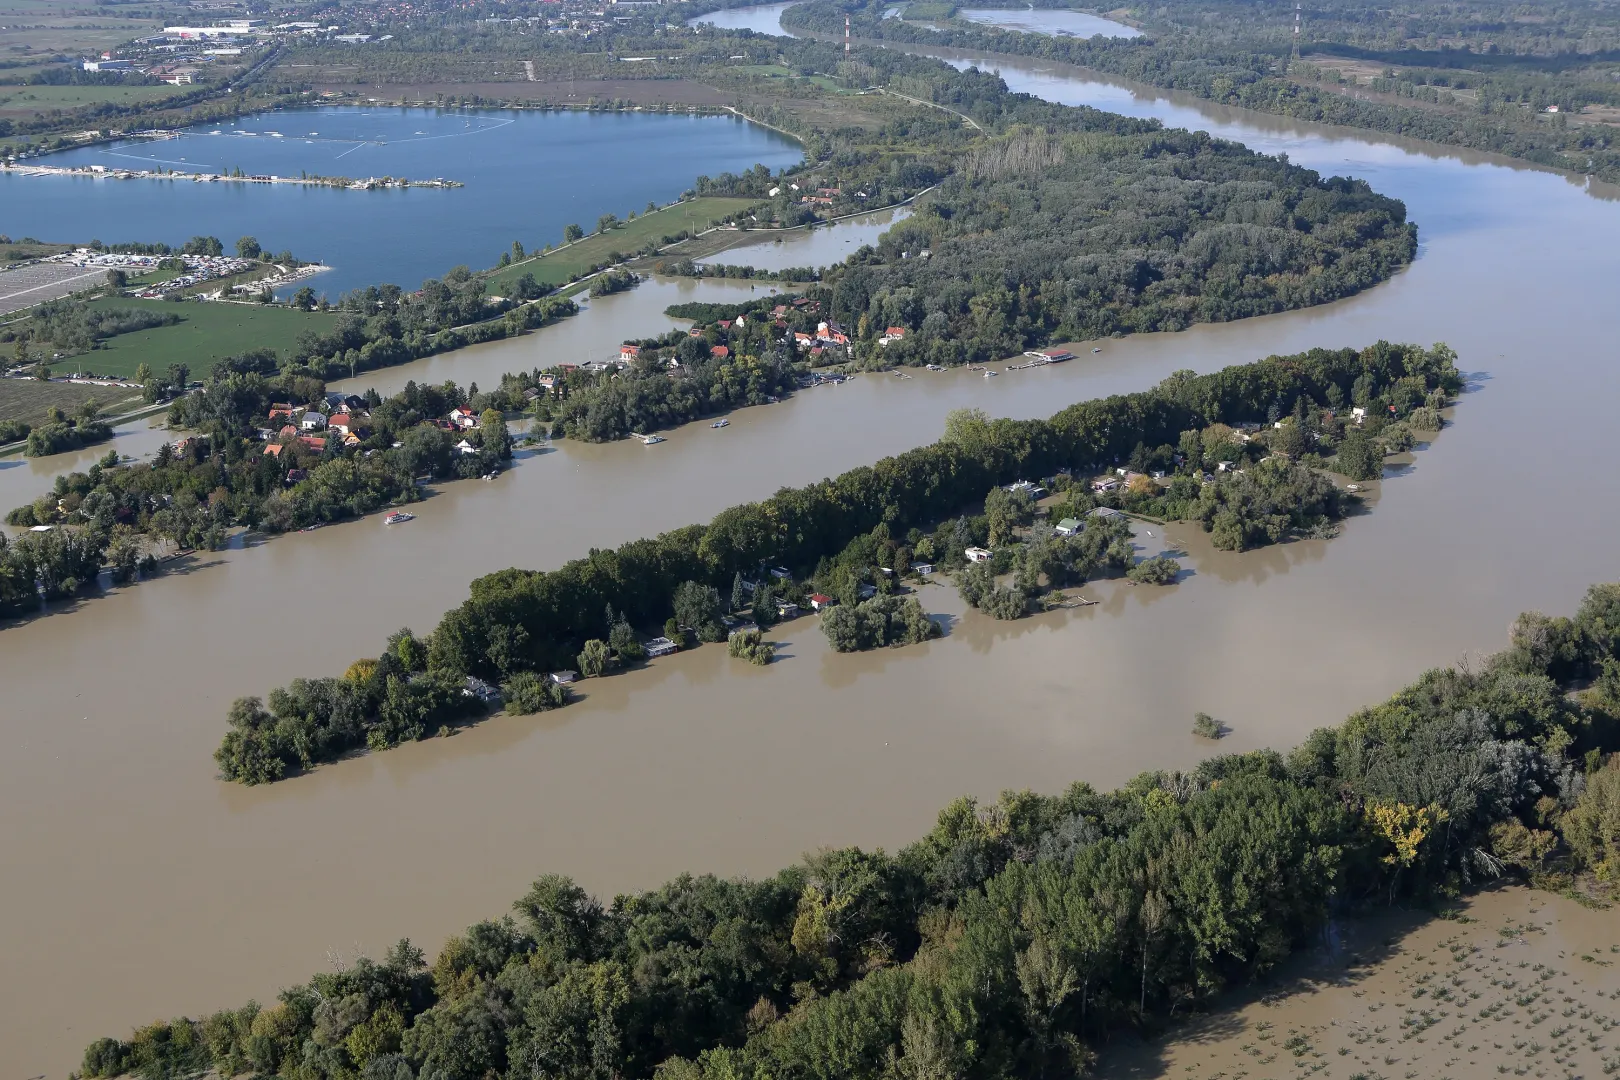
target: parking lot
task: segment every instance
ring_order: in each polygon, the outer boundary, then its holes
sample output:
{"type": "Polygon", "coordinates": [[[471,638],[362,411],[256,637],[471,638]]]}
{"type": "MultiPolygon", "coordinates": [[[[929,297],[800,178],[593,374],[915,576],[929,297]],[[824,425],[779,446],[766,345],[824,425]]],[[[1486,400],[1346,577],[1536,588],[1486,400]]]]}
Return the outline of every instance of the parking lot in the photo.
{"type": "Polygon", "coordinates": [[[0,271],[0,316],[44,301],[61,297],[105,282],[107,270],[100,268],[90,268],[47,262],[42,262],[0,271]]]}

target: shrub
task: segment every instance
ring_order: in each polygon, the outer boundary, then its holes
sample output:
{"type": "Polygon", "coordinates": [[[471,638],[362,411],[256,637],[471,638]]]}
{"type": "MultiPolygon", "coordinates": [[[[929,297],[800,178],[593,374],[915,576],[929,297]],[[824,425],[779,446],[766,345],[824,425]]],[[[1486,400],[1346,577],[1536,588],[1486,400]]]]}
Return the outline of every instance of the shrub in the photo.
{"type": "Polygon", "coordinates": [[[1144,560],[1131,568],[1127,573],[1128,578],[1139,583],[1159,585],[1167,585],[1175,582],[1182,568],[1177,560],[1164,556],[1156,556],[1144,560]]]}
{"type": "Polygon", "coordinates": [[[1601,880],[1612,880],[1620,875],[1620,755],[1614,755],[1606,766],[1589,777],[1584,791],[1575,805],[1563,817],[1559,827],[1564,839],[1582,865],[1594,871],[1601,880]]]}
{"type": "Polygon", "coordinates": [[[728,644],[728,653],[735,658],[744,659],[757,666],[763,666],[769,663],[774,655],[774,646],[763,639],[762,631],[755,629],[737,631],[730,636],[728,644]]]}
{"type": "Polygon", "coordinates": [[[1218,740],[1226,734],[1227,730],[1223,724],[1204,712],[1197,712],[1192,727],[1193,733],[1199,737],[1214,740],[1218,740]]]}
{"type": "Polygon", "coordinates": [[[861,651],[886,646],[901,646],[930,639],[941,634],[939,626],[928,618],[915,597],[876,596],[859,604],[834,607],[824,613],[821,619],[822,629],[833,649],[839,652],[861,651]]]}
{"type": "Polygon", "coordinates": [[[993,618],[1005,621],[1021,618],[1027,613],[1029,604],[1028,596],[1022,590],[1006,587],[995,587],[984,597],[979,605],[980,609],[993,618]]]}
{"type": "Polygon", "coordinates": [[[605,671],[608,660],[608,648],[606,643],[599,639],[589,639],[584,645],[577,658],[577,662],[581,675],[588,678],[601,676],[605,671]]]}
{"type": "Polygon", "coordinates": [[[566,705],[567,689],[546,677],[532,672],[520,672],[501,685],[508,715],[523,715],[546,711],[566,705]]]}

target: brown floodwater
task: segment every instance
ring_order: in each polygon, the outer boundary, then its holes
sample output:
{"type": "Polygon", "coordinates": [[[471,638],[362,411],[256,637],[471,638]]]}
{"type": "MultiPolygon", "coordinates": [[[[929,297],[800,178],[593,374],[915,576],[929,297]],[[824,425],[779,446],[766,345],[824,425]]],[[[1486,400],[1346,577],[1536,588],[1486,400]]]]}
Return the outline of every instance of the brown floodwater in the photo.
{"type": "MultiPolygon", "coordinates": [[[[1608,453],[1619,388],[1620,204],[1560,174],[1226,111],[1194,116],[1198,125],[1403,197],[1423,230],[1419,260],[1390,282],[1329,308],[1080,346],[1074,363],[986,379],[964,372],[870,375],[733,415],[730,428],[683,427],[662,444],[561,445],[527,453],[499,480],[446,485],[407,526],[384,529],[376,518],[200,557],[181,572],[0,630],[0,855],[7,911],[0,934],[0,1077],[62,1076],[89,1038],[152,1019],[270,997],[340,955],[379,951],[404,935],[431,949],[473,920],[500,913],[540,872],[566,872],[601,893],[650,886],[681,870],[763,874],[822,844],[898,845],[920,834],[951,797],[1027,787],[1054,792],[1077,778],[1111,786],[1142,769],[1190,765],[1209,750],[1188,733],[1192,712],[1206,710],[1233,727],[1224,749],[1287,746],[1438,665],[1502,645],[1510,618],[1525,608],[1571,611],[1588,583],[1620,577],[1614,538],[1620,515],[1608,453]],[[1378,486],[1375,505],[1335,538],[1238,555],[1214,553],[1183,525],[1168,529],[1194,573],[1170,589],[1086,586],[1097,605],[1002,625],[963,612],[948,587],[924,588],[924,606],[958,618],[944,640],[878,655],[833,656],[810,618],[780,629],[778,661],[758,670],[710,646],[583,688],[581,703],[545,718],[505,719],[256,790],[218,782],[211,758],[229,701],[302,675],[336,674],[402,624],[426,631],[477,575],[508,566],[551,567],[592,548],[658,532],[935,438],[949,409],[972,405],[1000,415],[1045,416],[1071,401],[1146,387],[1180,367],[1204,371],[1316,345],[1363,345],[1378,339],[1451,342],[1471,377],[1448,429],[1378,486]]],[[[534,335],[446,355],[361,380],[386,390],[410,378],[492,382],[502,370],[601,355],[620,340],[664,327],[671,298],[752,295],[745,284],[651,282],[534,335]]],[[[6,506],[36,495],[66,463],[1,462],[6,506]]],[[[1066,101],[1122,92],[1072,75],[1052,78],[1066,101]]],[[[1143,97],[1132,108],[1180,117],[1190,104],[1143,97]]],[[[154,448],[162,433],[137,430],[119,437],[129,450],[154,448]]]]}
{"type": "Polygon", "coordinates": [[[1185,1021],[1161,1039],[1103,1047],[1095,1075],[1108,1080],[1157,1077],[1197,1080],[1321,1075],[1325,1077],[1448,1077],[1454,1080],[1491,1080],[1504,1074],[1595,1078],[1616,1071],[1615,1025],[1620,1022],[1620,944],[1613,911],[1588,909],[1567,897],[1511,886],[1467,897],[1446,919],[1404,911],[1357,919],[1336,928],[1331,945],[1290,960],[1261,985],[1204,1016],[1185,1021]]]}

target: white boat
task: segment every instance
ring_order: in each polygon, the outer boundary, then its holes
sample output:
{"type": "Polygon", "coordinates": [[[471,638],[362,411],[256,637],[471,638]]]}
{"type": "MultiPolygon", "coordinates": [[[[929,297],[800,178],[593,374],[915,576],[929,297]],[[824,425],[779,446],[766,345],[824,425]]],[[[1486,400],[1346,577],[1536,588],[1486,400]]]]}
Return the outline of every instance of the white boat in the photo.
{"type": "Polygon", "coordinates": [[[1100,353],[1100,347],[1094,347],[1092,350],[1093,354],[1100,353]]]}
{"type": "Polygon", "coordinates": [[[717,429],[729,426],[729,419],[722,418],[711,424],[711,427],[717,429]]]}
{"type": "Polygon", "coordinates": [[[983,377],[986,378],[996,377],[998,373],[987,369],[983,373],[983,377]]]}
{"type": "Polygon", "coordinates": [[[384,518],[385,525],[391,525],[406,522],[414,519],[414,515],[404,512],[395,512],[388,515],[384,518]]]}
{"type": "Polygon", "coordinates": [[[657,434],[645,435],[638,433],[632,433],[633,436],[641,441],[646,445],[652,445],[665,441],[663,437],[657,434]]]}

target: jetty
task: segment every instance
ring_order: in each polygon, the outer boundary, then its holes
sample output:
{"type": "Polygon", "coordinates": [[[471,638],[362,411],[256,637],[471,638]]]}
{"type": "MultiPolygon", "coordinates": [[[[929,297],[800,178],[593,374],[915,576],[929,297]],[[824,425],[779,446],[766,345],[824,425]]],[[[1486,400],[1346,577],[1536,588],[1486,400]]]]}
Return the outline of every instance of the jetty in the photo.
{"type": "Polygon", "coordinates": [[[413,188],[459,188],[464,186],[461,182],[442,178],[419,180],[390,177],[373,177],[361,179],[341,177],[307,176],[295,177],[270,174],[235,175],[123,168],[95,165],[69,167],[10,162],[3,162],[0,166],[7,173],[26,176],[62,176],[114,180],[150,179],[200,183],[281,184],[330,187],[348,190],[379,190],[413,188]]]}

